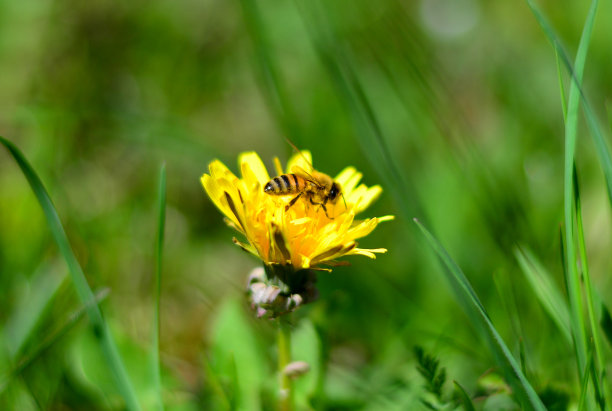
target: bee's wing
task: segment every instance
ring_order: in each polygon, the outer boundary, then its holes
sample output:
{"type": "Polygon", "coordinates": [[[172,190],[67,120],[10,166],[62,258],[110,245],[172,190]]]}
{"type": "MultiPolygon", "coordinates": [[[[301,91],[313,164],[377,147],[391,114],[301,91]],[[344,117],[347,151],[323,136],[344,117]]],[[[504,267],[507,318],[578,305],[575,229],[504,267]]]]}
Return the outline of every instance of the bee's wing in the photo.
{"type": "Polygon", "coordinates": [[[322,186],[320,182],[310,173],[300,166],[296,165],[295,165],[291,168],[291,172],[306,180],[311,182],[315,184],[320,187],[322,186]]]}

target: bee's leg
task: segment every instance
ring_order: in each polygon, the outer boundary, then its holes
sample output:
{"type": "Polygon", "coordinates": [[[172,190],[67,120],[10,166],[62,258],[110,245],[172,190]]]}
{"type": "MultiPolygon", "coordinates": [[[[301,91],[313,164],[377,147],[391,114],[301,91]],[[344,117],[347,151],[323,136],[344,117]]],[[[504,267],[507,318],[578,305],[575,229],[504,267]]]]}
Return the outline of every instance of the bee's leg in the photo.
{"type": "Polygon", "coordinates": [[[324,210],[325,214],[326,214],[327,218],[333,220],[334,218],[335,217],[330,217],[328,214],[326,206],[325,206],[328,200],[328,198],[325,198],[325,199],[321,205],[321,206],[324,210]]]}
{"type": "Polygon", "coordinates": [[[323,209],[327,218],[331,220],[335,219],[334,218],[329,216],[328,213],[327,209],[325,205],[325,203],[321,203],[320,205],[323,209]]]}
{"type": "Polygon", "coordinates": [[[285,211],[288,211],[290,207],[292,207],[295,203],[301,196],[304,193],[300,192],[297,196],[292,199],[285,207],[285,211]]]}
{"type": "Polygon", "coordinates": [[[313,202],[312,198],[310,198],[310,203],[314,205],[319,205],[320,207],[318,208],[323,208],[324,211],[327,218],[330,219],[335,219],[328,215],[327,209],[325,205],[327,201],[320,203],[313,202]]]}

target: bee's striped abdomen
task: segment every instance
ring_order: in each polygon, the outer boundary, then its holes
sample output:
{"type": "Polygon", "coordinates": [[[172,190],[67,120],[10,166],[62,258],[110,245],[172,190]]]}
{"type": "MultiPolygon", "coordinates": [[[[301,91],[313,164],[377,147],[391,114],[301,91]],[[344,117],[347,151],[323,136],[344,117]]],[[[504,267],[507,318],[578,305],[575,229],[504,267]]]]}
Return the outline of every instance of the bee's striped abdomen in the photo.
{"type": "Polygon", "coordinates": [[[294,174],[286,174],[279,176],[275,177],[266,184],[264,188],[264,192],[268,194],[275,195],[284,195],[296,193],[300,191],[304,186],[304,182],[302,178],[294,174]]]}

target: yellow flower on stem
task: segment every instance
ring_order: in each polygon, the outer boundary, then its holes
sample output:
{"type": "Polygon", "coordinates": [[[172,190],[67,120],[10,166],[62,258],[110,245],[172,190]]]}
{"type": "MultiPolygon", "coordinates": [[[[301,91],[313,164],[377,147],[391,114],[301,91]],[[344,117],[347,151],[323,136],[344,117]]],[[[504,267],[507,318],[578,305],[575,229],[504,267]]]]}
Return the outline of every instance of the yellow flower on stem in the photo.
{"type": "MultiPolygon", "coordinates": [[[[297,174],[274,179],[274,184],[259,156],[252,151],[239,155],[240,179],[218,160],[209,163],[209,174],[204,174],[201,179],[204,189],[226,218],[226,222],[244,236],[248,242],[242,242],[234,237],[234,242],[263,261],[264,267],[255,268],[249,277],[247,289],[251,303],[259,316],[279,317],[292,311],[317,297],[315,270],[331,270],[321,265],[334,266],[340,264],[338,259],[350,255],[363,255],[371,258],[388,250],[382,248],[366,249],[357,247],[357,240],[368,235],[380,222],[393,219],[393,215],[356,221],[356,215],[367,208],[383,191],[379,185],[368,187],[359,183],[362,176],[354,167],[347,167],[331,182],[328,177],[312,169],[311,153],[303,151],[291,157],[284,172],[279,160],[275,159],[276,175],[297,174]]],[[[295,370],[307,371],[308,363],[291,363],[289,321],[280,317],[278,321],[279,410],[292,410],[292,378],[296,377],[295,370]]]]}
{"type": "MultiPolygon", "coordinates": [[[[335,265],[337,259],[346,255],[364,255],[375,259],[375,253],[385,253],[386,249],[358,249],[356,240],[369,234],[382,221],[391,220],[392,216],[373,218],[359,221],[355,219],[356,214],[367,208],[383,191],[378,185],[369,188],[359,182],[362,175],[352,167],[346,167],[334,180],[340,185],[343,198],[333,203],[327,202],[327,215],[323,208],[312,204],[305,198],[299,199],[289,209],[285,208],[296,195],[276,196],[265,193],[263,189],[270,177],[259,156],[253,152],[240,154],[239,161],[242,178],[237,178],[221,161],[215,160],[209,166],[210,174],[203,174],[201,181],[210,198],[226,217],[228,224],[246,237],[249,244],[234,240],[241,247],[259,258],[266,264],[292,265],[295,270],[317,268],[324,264],[335,265]]],[[[285,172],[281,169],[279,160],[275,159],[277,175],[293,172],[297,166],[312,174],[311,155],[307,150],[290,158],[285,172]]]]}
{"type": "MultiPolygon", "coordinates": [[[[358,248],[356,239],[368,236],[381,221],[393,220],[393,216],[376,217],[358,221],[355,216],[369,206],[383,192],[379,185],[368,187],[360,182],[362,174],[352,167],[345,168],[334,180],[340,187],[340,194],[335,201],[328,201],[324,207],[312,201],[307,194],[294,201],[296,194],[274,195],[264,192],[264,188],[271,179],[262,161],[256,153],[248,152],[240,155],[238,160],[242,178],[238,178],[218,159],[209,164],[209,174],[202,175],[201,182],[208,195],[225,216],[227,223],[246,238],[247,243],[234,238],[234,242],[264,262],[265,273],[260,270],[251,275],[248,288],[254,304],[262,314],[271,307],[276,314],[283,313],[316,298],[315,277],[312,270],[332,270],[320,266],[332,266],[343,264],[337,259],[350,255],[362,255],[375,259],[375,254],[388,251],[383,248],[370,249],[358,248]]],[[[294,173],[298,170],[317,177],[317,171],[312,169],[311,152],[303,151],[291,157],[284,172],[279,160],[275,159],[276,175],[294,173]]]]}

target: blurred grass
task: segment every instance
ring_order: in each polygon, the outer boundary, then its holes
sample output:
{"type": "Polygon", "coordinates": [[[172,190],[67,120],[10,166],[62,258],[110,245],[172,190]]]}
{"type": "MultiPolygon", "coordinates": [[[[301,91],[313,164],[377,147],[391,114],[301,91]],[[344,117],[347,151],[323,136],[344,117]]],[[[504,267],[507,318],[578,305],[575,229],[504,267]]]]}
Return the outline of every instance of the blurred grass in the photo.
{"type": "Polygon", "coordinates": [[[139,410],[140,408],[125,368],[107,324],[97,303],[94,295],[87,281],[84,273],[74,254],[56,210],[40,179],[18,148],[11,142],[0,136],[0,142],[11,154],[27,179],[45,215],[49,229],[69,270],[73,284],[81,302],[85,308],[92,326],[92,331],[105,357],[107,364],[111,371],[118,389],[125,400],[126,407],[130,410],[139,410]]]}
{"type": "MultiPolygon", "coordinates": [[[[260,398],[261,408],[270,404],[273,331],[268,324],[252,320],[241,305],[228,310],[227,302],[242,298],[244,279],[256,263],[230,243],[232,234],[197,182],[211,158],[218,158],[234,169],[238,152],[256,149],[270,168],[275,154],[284,160],[291,151],[283,136],[314,153],[314,167],[333,175],[349,164],[364,172],[366,184],[382,184],[385,192],[366,215],[397,214],[397,222],[380,226],[362,245],[388,248],[390,252],[374,261],[357,260],[319,278],[321,300],[304,309],[320,341],[320,377],[306,382],[299,399],[323,409],[419,409],[422,390],[411,347],[419,344],[434,354],[480,409],[508,399],[501,383],[495,390],[483,375],[495,365],[495,357],[446,289],[438,266],[409,220],[419,216],[462,268],[514,358],[524,357],[527,378],[548,408],[550,398],[567,398],[577,407],[581,393],[573,350],[522,272],[514,254],[517,244],[532,254],[553,287],[567,300],[557,231],[563,219],[564,131],[566,115],[559,98],[559,83],[569,92],[579,68],[573,59],[590,5],[584,2],[537,2],[563,48],[552,48],[527,5],[481,1],[353,2],[350,8],[341,2],[165,1],[114,3],[107,1],[4,2],[0,1],[0,133],[16,142],[46,184],[92,290],[111,288],[103,309],[144,405],[156,403],[148,359],[155,320],[156,240],[158,164],[165,162],[168,171],[166,221],[159,323],[160,376],[165,409],[201,409],[214,402],[220,409],[245,399],[231,396],[244,388],[241,376],[255,380],[260,391],[241,394],[260,398]],[[241,331],[259,349],[245,348],[230,361],[228,340],[236,337],[218,321],[241,318],[241,331]],[[491,275],[510,288],[501,300],[491,275]],[[235,376],[216,362],[235,365],[235,376]],[[254,362],[238,360],[251,354],[258,356],[254,362]],[[573,74],[557,76],[557,66],[573,74]]],[[[36,201],[19,170],[4,152],[0,154],[0,375],[11,369],[8,341],[43,341],[80,303],[73,290],[58,284],[57,252],[36,201]]],[[[575,164],[579,171],[584,248],[594,292],[608,308],[612,301],[609,168],[605,154],[609,120],[611,26],[604,24],[612,5],[600,2],[582,80],[576,93],[586,117],[577,116],[575,164]]],[[[21,377],[12,380],[0,397],[1,408],[121,409],[121,403],[105,377],[90,351],[95,349],[80,321],[32,361],[21,377]]],[[[610,371],[610,345],[602,344],[603,371],[610,371]]],[[[594,296],[596,323],[606,321],[594,296]]],[[[37,347],[25,343],[25,353],[37,347]]],[[[594,351],[593,364],[601,363],[594,351]]]]}
{"type": "Polygon", "coordinates": [[[160,333],[160,311],[162,284],[162,262],[165,227],[166,199],[166,172],[165,165],[161,166],[159,176],[159,185],[158,202],[159,212],[157,222],[157,231],[155,249],[155,257],[156,261],[155,268],[154,310],[153,331],[151,355],[153,382],[154,389],[157,394],[157,409],[164,410],[163,401],[161,379],[159,343],[160,333]]]}
{"type": "Polygon", "coordinates": [[[518,362],[513,356],[490,319],[488,314],[466,276],[449,255],[445,249],[419,221],[415,219],[415,222],[422,232],[429,245],[436,254],[444,267],[447,279],[455,293],[457,299],[470,319],[473,326],[478,330],[486,334],[489,343],[495,354],[498,365],[502,370],[508,382],[513,388],[519,398],[523,408],[538,410],[546,410],[544,405],[520,368],[518,362]]]}

